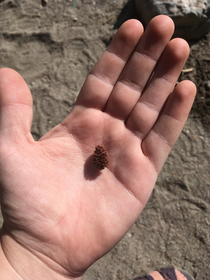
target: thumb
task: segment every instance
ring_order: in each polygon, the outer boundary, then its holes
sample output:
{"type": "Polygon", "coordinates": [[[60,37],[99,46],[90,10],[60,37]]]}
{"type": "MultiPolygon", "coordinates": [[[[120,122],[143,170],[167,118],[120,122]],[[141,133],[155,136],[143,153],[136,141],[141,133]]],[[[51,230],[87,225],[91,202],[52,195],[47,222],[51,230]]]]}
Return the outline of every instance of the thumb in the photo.
{"type": "Polygon", "coordinates": [[[18,136],[22,135],[26,136],[31,131],[31,127],[33,114],[32,105],[33,103],[31,94],[29,89],[26,83],[22,77],[15,71],[11,69],[6,68],[2,68],[0,71],[0,137],[14,139],[18,136]]]}

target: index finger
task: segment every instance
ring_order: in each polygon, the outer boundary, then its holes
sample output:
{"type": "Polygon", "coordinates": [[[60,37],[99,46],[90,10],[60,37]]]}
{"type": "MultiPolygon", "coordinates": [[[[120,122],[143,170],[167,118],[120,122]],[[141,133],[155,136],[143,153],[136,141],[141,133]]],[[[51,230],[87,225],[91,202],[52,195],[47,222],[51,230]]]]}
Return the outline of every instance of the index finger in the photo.
{"type": "Polygon", "coordinates": [[[123,69],[126,63],[130,57],[134,50],[143,33],[143,27],[141,23],[137,20],[132,19],[125,22],[120,28],[112,40],[106,51],[104,53],[89,74],[83,86],[76,102],[76,105],[81,105],[86,107],[98,109],[103,110],[111,93],[113,88],[123,69]]]}

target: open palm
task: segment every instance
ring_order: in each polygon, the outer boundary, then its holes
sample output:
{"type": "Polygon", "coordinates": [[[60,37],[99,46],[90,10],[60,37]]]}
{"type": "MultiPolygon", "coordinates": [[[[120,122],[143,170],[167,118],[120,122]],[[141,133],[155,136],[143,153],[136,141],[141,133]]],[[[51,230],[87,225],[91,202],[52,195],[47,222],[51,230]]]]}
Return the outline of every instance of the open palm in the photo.
{"type": "Polygon", "coordinates": [[[0,69],[0,140],[1,174],[0,183],[2,194],[1,201],[4,220],[1,242],[5,254],[20,275],[24,273],[11,256],[16,254],[16,248],[31,259],[39,259],[48,268],[60,276],[64,275],[73,278],[80,277],[91,264],[111,249],[125,234],[141,212],[150,196],[159,172],[182,129],[192,105],[195,93],[195,86],[188,81],[182,82],[174,89],[179,74],[189,54],[189,48],[185,41],[178,39],[170,40],[174,28],[171,20],[163,15],[152,20],[144,33],[141,24],[135,20],[130,20],[122,26],[99,61],[88,76],[72,111],[64,121],[49,132],[36,143],[30,133],[32,117],[32,99],[28,88],[19,74],[9,69],[0,69]],[[108,167],[102,170],[97,169],[93,163],[93,153],[97,144],[104,147],[108,157],[108,167]]]}

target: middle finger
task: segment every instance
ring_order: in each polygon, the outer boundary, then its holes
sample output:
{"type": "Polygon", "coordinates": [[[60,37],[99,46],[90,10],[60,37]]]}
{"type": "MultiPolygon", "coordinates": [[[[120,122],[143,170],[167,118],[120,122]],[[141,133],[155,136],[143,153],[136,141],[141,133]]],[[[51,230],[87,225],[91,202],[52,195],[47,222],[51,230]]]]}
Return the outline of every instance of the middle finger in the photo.
{"type": "Polygon", "coordinates": [[[157,62],[159,59],[162,53],[172,36],[174,31],[174,25],[172,20],[169,17],[161,15],[156,17],[150,22],[131,57],[128,61],[117,82],[111,94],[106,106],[105,111],[114,117],[118,118],[125,121],[134,107],[143,91],[153,72],[157,62]]]}

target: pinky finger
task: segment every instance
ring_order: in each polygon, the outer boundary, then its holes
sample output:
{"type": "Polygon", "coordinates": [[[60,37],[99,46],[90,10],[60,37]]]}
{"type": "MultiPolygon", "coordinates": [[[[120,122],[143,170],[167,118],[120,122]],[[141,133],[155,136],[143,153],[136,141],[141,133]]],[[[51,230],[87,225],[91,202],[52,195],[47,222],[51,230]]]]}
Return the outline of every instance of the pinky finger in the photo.
{"type": "Polygon", "coordinates": [[[188,81],[184,81],[179,83],[171,94],[168,100],[164,109],[160,115],[156,123],[150,131],[145,138],[142,143],[142,150],[144,154],[148,157],[156,169],[157,173],[159,173],[172,148],[180,135],[188,116],[192,106],[196,93],[196,87],[192,82],[188,81]]]}

